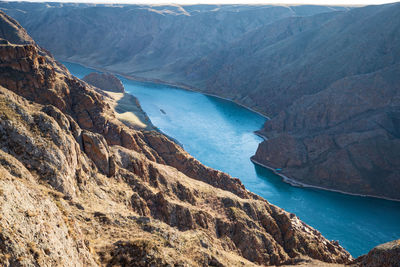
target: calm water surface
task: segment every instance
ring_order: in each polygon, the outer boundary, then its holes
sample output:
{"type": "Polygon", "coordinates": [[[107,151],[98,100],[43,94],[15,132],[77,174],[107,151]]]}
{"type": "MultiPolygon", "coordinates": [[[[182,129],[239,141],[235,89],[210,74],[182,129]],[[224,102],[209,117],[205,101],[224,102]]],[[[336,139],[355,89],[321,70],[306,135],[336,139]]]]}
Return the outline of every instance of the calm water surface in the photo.
{"type": "MultiPolygon", "coordinates": [[[[400,238],[400,202],[396,202],[364,197],[359,197],[313,189],[296,188],[282,182],[280,178],[268,170],[253,164],[249,158],[254,154],[261,139],[252,133],[260,129],[265,121],[263,117],[231,102],[198,93],[190,92],[164,85],[136,82],[122,78],[126,91],[136,96],[154,124],[167,134],[178,140],[188,152],[206,165],[228,173],[234,177],[238,177],[249,190],[258,194],[265,198],[270,202],[296,214],[299,218],[318,230],[326,237],[331,240],[337,240],[355,257],[365,253],[378,244],[400,238]]],[[[73,75],[80,78],[94,70],[75,64],[63,62],[73,75]]]]}

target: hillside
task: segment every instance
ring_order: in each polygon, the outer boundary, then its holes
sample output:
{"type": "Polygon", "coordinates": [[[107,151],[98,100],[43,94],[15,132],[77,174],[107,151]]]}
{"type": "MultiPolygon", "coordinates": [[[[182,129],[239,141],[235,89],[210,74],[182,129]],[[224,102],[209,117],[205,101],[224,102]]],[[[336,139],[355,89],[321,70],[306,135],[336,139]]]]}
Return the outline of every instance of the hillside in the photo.
{"type": "Polygon", "coordinates": [[[283,18],[298,16],[306,16],[324,12],[348,9],[341,7],[309,6],[262,6],[240,5],[205,5],[183,6],[112,5],[37,3],[0,2],[0,8],[21,23],[38,43],[50,51],[59,59],[79,62],[98,67],[107,66],[107,69],[140,77],[159,78],[174,74],[179,67],[187,64],[194,59],[198,59],[220,49],[241,38],[250,31],[255,30],[262,26],[283,18]]]}

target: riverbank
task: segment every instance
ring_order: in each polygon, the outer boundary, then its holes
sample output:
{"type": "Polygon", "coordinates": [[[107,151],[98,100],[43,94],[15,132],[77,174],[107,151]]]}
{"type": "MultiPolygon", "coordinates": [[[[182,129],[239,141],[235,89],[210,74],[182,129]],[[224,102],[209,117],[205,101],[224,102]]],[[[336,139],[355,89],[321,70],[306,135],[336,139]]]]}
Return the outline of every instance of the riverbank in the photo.
{"type": "Polygon", "coordinates": [[[279,172],[274,168],[268,166],[255,160],[252,156],[250,160],[255,164],[268,169],[274,173],[282,178],[282,181],[293,186],[303,188],[310,188],[327,191],[349,195],[361,197],[365,197],[372,198],[381,199],[391,201],[400,202],[400,200],[396,199],[387,198],[379,196],[370,195],[366,195],[354,193],[347,192],[339,190],[326,188],[318,186],[306,184],[295,180],[286,176],[279,172]]]}

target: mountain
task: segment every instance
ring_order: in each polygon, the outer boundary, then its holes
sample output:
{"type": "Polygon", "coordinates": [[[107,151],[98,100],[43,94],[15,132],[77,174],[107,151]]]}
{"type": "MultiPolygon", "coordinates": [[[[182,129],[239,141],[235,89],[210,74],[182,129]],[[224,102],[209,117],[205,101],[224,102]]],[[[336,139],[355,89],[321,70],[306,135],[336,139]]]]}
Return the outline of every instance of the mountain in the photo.
{"type": "Polygon", "coordinates": [[[297,99],[303,96],[317,93],[325,89],[334,82],[346,77],[371,73],[394,65],[400,61],[400,37],[398,17],[400,13],[400,3],[386,5],[365,7],[353,9],[347,12],[338,12],[298,18],[287,18],[265,26],[249,34],[242,40],[234,44],[227,49],[205,57],[201,61],[185,67],[188,75],[195,80],[200,76],[205,83],[201,85],[202,90],[220,95],[227,95],[234,100],[272,117],[289,106],[297,99]],[[208,73],[203,69],[212,69],[208,73]]]}
{"type": "Polygon", "coordinates": [[[60,58],[100,67],[142,79],[159,80],[227,98],[265,114],[271,118],[258,133],[269,139],[261,143],[253,158],[254,162],[276,169],[285,180],[295,185],[310,186],[351,193],[396,199],[400,199],[399,107],[400,41],[400,3],[356,8],[305,6],[235,6],[158,6],[62,4],[7,3],[0,3],[0,8],[19,19],[39,42],[60,58]]]}
{"type": "Polygon", "coordinates": [[[246,190],[239,180],[203,165],[162,134],[154,131],[137,131],[121,122],[114,111],[115,101],[105,92],[74,77],[47,52],[37,45],[17,22],[0,11],[0,217],[0,265],[9,266],[237,266],[246,266],[302,263],[309,265],[319,265],[324,263],[349,263],[352,257],[336,242],[326,240],[319,232],[305,224],[296,217],[246,190]]]}
{"type": "Polygon", "coordinates": [[[371,73],[346,77],[334,83],[324,90],[316,94],[303,96],[286,109],[265,124],[264,129],[259,132],[269,138],[259,145],[256,154],[251,158],[256,162],[275,168],[283,169],[278,174],[293,178],[290,182],[299,185],[308,185],[364,195],[377,196],[400,200],[400,64],[396,64],[390,67],[371,73]]]}
{"type": "Polygon", "coordinates": [[[235,43],[226,50],[218,51],[185,68],[188,76],[195,80],[201,76],[200,84],[195,84],[205,92],[225,96],[272,117],[258,133],[267,138],[259,146],[252,160],[257,163],[272,168],[289,183],[300,186],[311,186],[345,192],[400,200],[400,124],[400,80],[400,20],[400,3],[386,5],[358,8],[336,14],[329,13],[301,18],[287,18],[265,26],[249,34],[241,41],[235,43]]]}
{"type": "Polygon", "coordinates": [[[177,66],[186,65],[188,61],[202,57],[227,46],[232,42],[242,38],[244,34],[257,29],[261,26],[283,18],[292,17],[300,15],[305,16],[337,10],[348,10],[342,7],[306,6],[212,5],[181,6],[177,5],[168,6],[146,5],[111,5],[46,3],[1,2],[0,8],[20,22],[35,39],[38,43],[53,53],[58,58],[71,61],[84,62],[89,65],[107,67],[107,69],[141,77],[159,78],[173,74],[177,66]]]}

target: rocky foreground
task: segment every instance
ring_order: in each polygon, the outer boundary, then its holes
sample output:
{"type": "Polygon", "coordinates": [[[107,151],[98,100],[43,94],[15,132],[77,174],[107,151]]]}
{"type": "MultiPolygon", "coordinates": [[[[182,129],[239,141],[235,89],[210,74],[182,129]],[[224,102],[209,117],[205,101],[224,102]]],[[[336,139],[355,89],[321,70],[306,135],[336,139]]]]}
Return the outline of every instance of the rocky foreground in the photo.
{"type": "Polygon", "coordinates": [[[204,166],[163,135],[153,131],[135,131],[119,121],[110,104],[113,100],[107,94],[71,76],[66,69],[32,41],[18,23],[3,13],[0,13],[1,40],[0,51],[0,225],[0,266],[95,266],[99,265],[142,266],[248,266],[260,264],[290,264],[309,258],[329,263],[348,263],[352,256],[335,242],[328,241],[317,231],[300,221],[294,214],[290,214],[246,190],[239,180],[204,166]]]}

